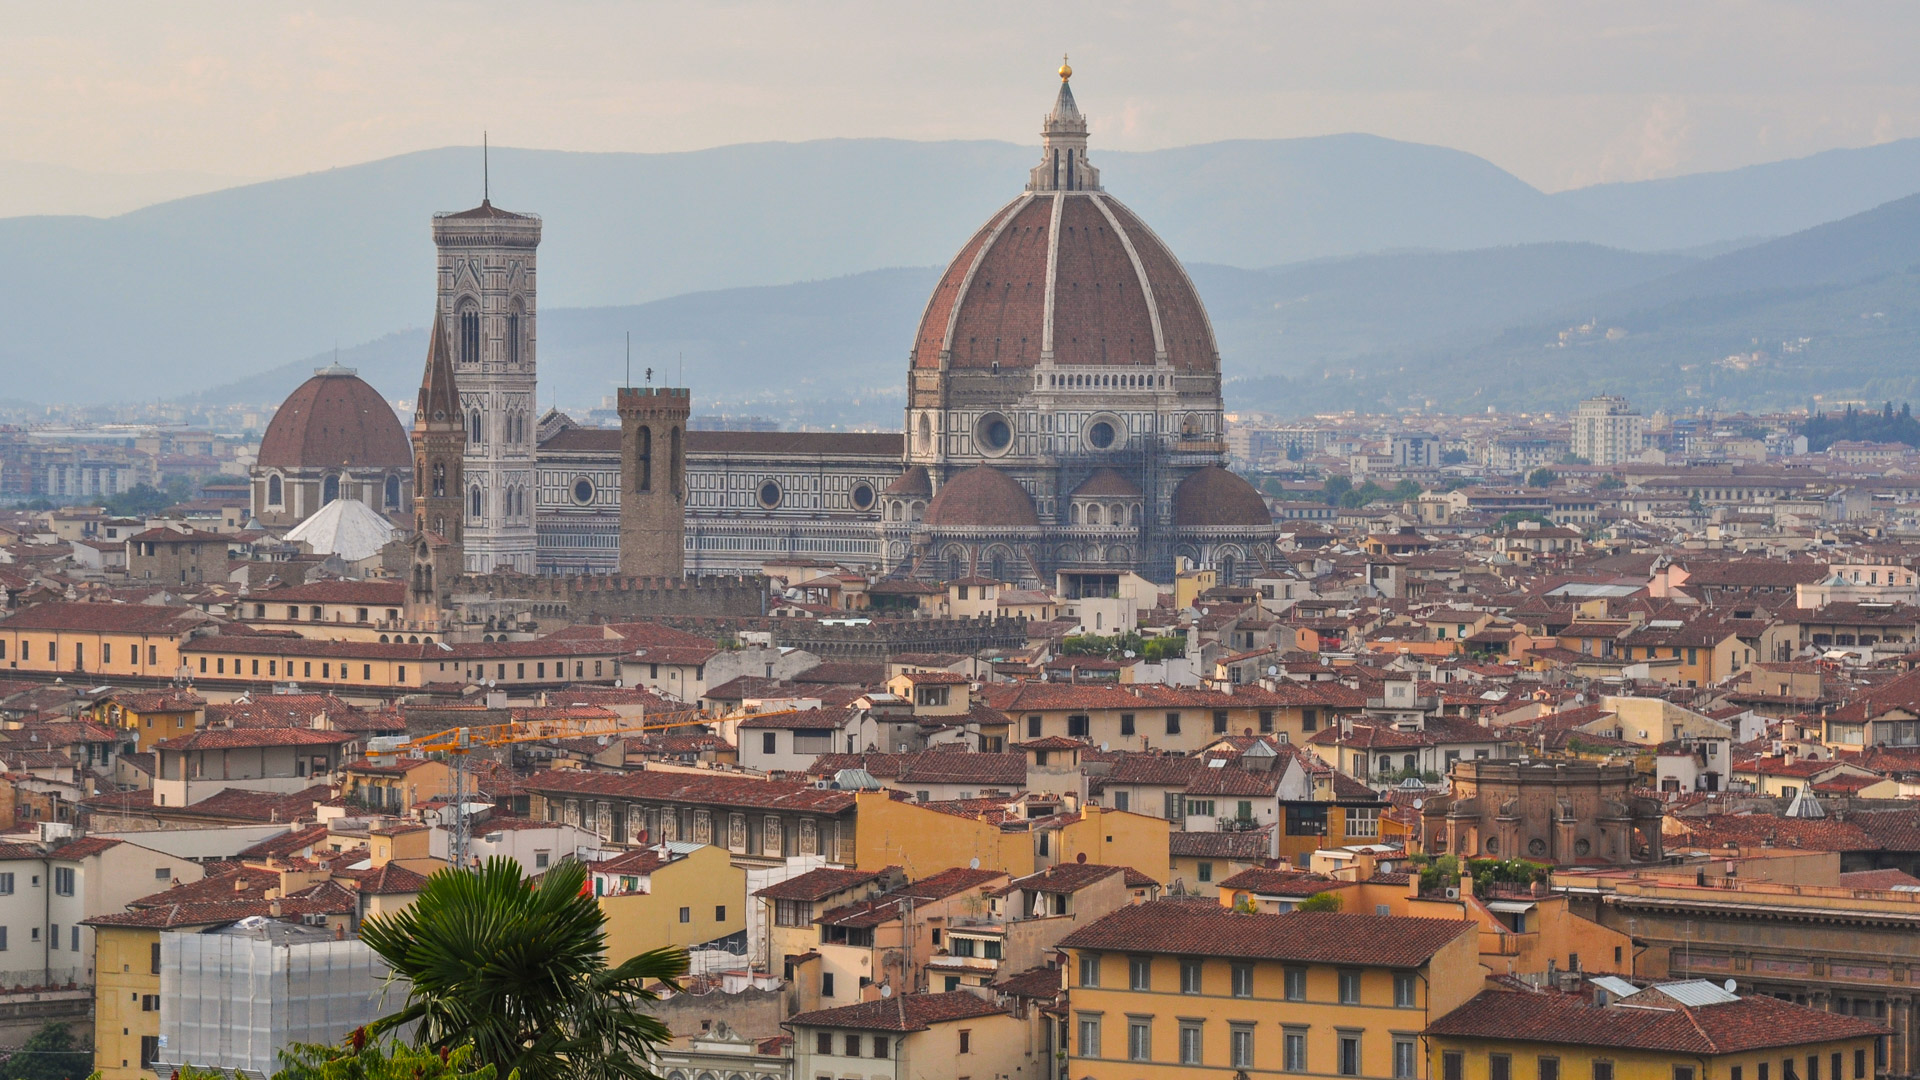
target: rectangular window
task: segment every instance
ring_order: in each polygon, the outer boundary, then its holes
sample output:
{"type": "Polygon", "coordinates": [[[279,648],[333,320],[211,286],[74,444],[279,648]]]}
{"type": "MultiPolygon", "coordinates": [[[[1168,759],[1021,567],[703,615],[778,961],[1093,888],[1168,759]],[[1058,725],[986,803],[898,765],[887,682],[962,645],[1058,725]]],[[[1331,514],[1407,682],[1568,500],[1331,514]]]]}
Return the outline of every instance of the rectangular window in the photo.
{"type": "MultiPolygon", "coordinates": [[[[156,941],[150,945],[150,973],[157,975],[161,973],[161,945],[156,941]]],[[[0,928],[0,945],[4,944],[4,928],[0,928]]]]}
{"type": "Polygon", "coordinates": [[[1184,994],[1201,994],[1201,961],[1197,959],[1183,958],[1180,962],[1180,991],[1184,994]]]}
{"type": "Polygon", "coordinates": [[[679,908],[679,922],[683,924],[687,924],[691,922],[691,908],[684,906],[679,908]]]}
{"type": "Polygon", "coordinates": [[[1842,1080],[1843,1075],[1842,1054],[1836,1051],[1830,1055],[1830,1080],[1842,1080]]]}
{"type": "Polygon", "coordinates": [[[1145,1020],[1129,1020],[1128,1029],[1128,1060],[1141,1061],[1151,1060],[1151,1024],[1145,1020]]]}
{"type": "Polygon", "coordinates": [[[1414,1040],[1409,1037],[1396,1036],[1393,1041],[1392,1052],[1392,1067],[1394,1080],[1413,1080],[1417,1072],[1417,1054],[1414,1040]]]}
{"type": "Polygon", "coordinates": [[[1042,717],[1038,715],[1030,715],[1026,718],[1028,739],[1037,739],[1042,737],[1042,717]]]}
{"type": "Polygon", "coordinates": [[[1853,1077],[1857,1080],[1864,1080],[1867,1074],[1866,1050],[1857,1048],[1854,1052],[1853,1067],[1853,1077]]]}
{"type": "Polygon", "coordinates": [[[715,909],[715,922],[725,922],[727,917],[727,910],[725,905],[717,905],[715,909]]]}
{"type": "Polygon", "coordinates": [[[831,1033],[819,1031],[816,1035],[816,1054],[831,1055],[833,1051],[833,1037],[831,1033]]]}
{"type": "Polygon", "coordinates": [[[1121,736],[1134,736],[1135,732],[1135,713],[1122,713],[1119,719],[1121,736]]]}
{"type": "Polygon", "coordinates": [[[1306,1033],[1305,1029],[1289,1028],[1283,1031],[1283,1069],[1289,1072],[1303,1072],[1307,1071],[1306,1033]]]}
{"type": "MultiPolygon", "coordinates": [[[[1613,1080],[1614,1075],[1613,1064],[1608,1061],[1593,1061],[1592,1066],[1592,1080],[1613,1080]]],[[[1764,1063],[1761,1065],[1760,1080],[1766,1080],[1766,1067],[1764,1063]]]]}
{"type": "Polygon", "coordinates": [[[776,753],[776,733],[771,731],[762,733],[762,753],[768,755],[772,755],[776,753]]]}
{"type": "Polygon", "coordinates": [[[890,1043],[888,1038],[884,1036],[873,1036],[871,1044],[873,1058],[890,1058],[890,1043]]]}
{"type": "Polygon", "coordinates": [[[1305,968],[1291,967],[1285,969],[1283,995],[1284,999],[1290,1001],[1306,1001],[1306,993],[1307,973],[1305,968]]]}
{"type": "Polygon", "coordinates": [[[1179,1028],[1179,1059],[1181,1064],[1198,1065],[1202,1063],[1202,1028],[1199,1022],[1189,1021],[1181,1021],[1179,1028]]]}
{"type": "Polygon", "coordinates": [[[1101,1022],[1099,1017],[1082,1014],[1078,1024],[1078,1055],[1087,1058],[1098,1058],[1101,1053],[1100,1046],[1101,1022]]]}
{"type": "Polygon", "coordinates": [[[1229,722],[1229,713],[1225,710],[1214,710],[1212,714],[1212,720],[1213,732],[1217,734],[1224,734],[1228,732],[1229,722]]]}
{"type": "MultiPolygon", "coordinates": [[[[1807,1065],[1806,1080],[1820,1080],[1821,1069],[1820,1068],[1821,1062],[1818,1054],[1810,1054],[1807,1058],[1807,1065]]],[[[56,929],[56,940],[57,938],[57,927],[56,929]]]]}
{"type": "Polygon", "coordinates": [[[1360,1076],[1361,1062],[1361,1042],[1359,1034],[1341,1033],[1338,1039],[1337,1070],[1340,1075],[1353,1076],[1360,1076]]]}
{"type": "Polygon", "coordinates": [[[1512,1080],[1511,1057],[1507,1054],[1489,1054],[1489,1080],[1512,1080]]]}
{"type": "Polygon", "coordinates": [[[49,937],[50,949],[56,951],[60,950],[60,943],[61,937],[59,924],[51,924],[51,931],[49,937]]]}
{"type": "Polygon", "coordinates": [[[1270,710],[1261,710],[1259,713],[1259,729],[1260,733],[1271,733],[1274,729],[1274,713],[1270,710]]]}
{"type": "Polygon", "coordinates": [[[1237,1024],[1230,1025],[1230,1039],[1229,1046],[1231,1066],[1237,1069],[1252,1069],[1254,1062],[1253,1042],[1255,1031],[1251,1024],[1237,1024]]]}
{"type": "Polygon", "coordinates": [[[1338,1001],[1342,1004],[1359,1004],[1360,998],[1361,972],[1354,970],[1341,970],[1338,974],[1338,1001]]]}
{"type": "Polygon", "coordinates": [[[1464,1063],[1462,1051],[1445,1051],[1442,1055],[1442,1075],[1441,1080],[1464,1080],[1464,1063]]]}
{"type": "Polygon", "coordinates": [[[1165,733],[1169,735],[1181,734],[1181,714],[1177,712],[1167,712],[1165,722],[1165,733]]]}
{"type": "Polygon", "coordinates": [[[861,1055],[863,1042],[862,1036],[855,1034],[844,1034],[843,1039],[843,1055],[850,1057],[857,1057],[861,1055]]]}
{"type": "MultiPolygon", "coordinates": [[[[1537,1059],[1538,1080],[1559,1080],[1560,1074],[1560,1060],[1556,1057],[1542,1056],[1537,1059]]],[[[1731,1080],[1739,1080],[1737,1065],[1731,1080]]]]}
{"type": "Polygon", "coordinates": [[[1416,1006],[1416,978],[1414,974],[1409,972],[1396,972],[1394,976],[1394,1003],[1396,1007],[1411,1008],[1416,1006]]]}
{"type": "Polygon", "coordinates": [[[958,1032],[958,1052],[963,1055],[970,1053],[970,1030],[963,1029],[958,1032]]]}
{"type": "Polygon", "coordinates": [[[14,891],[14,874],[11,872],[0,873],[0,895],[11,895],[14,891]]]}
{"type": "Polygon", "coordinates": [[[1675,1065],[1672,1070],[1673,1080],[1694,1080],[1695,1072],[1692,1066],[1675,1065]]]}
{"type": "Polygon", "coordinates": [[[1232,964],[1231,969],[1231,994],[1235,997],[1247,998],[1253,996],[1253,969],[1251,964],[1232,964]]]}
{"type": "Polygon", "coordinates": [[[1100,959],[1099,955],[1083,954],[1080,958],[1079,968],[1080,978],[1080,985],[1084,987],[1098,987],[1100,983],[1100,959]]]}
{"type": "Polygon", "coordinates": [[[821,996],[830,998],[834,996],[834,977],[832,972],[823,972],[821,978],[821,996]]]}
{"type": "Polygon", "coordinates": [[[1151,989],[1151,959],[1147,957],[1129,957],[1129,989],[1135,991],[1145,991],[1151,989]]]}
{"type": "Polygon", "coordinates": [[[64,896],[73,896],[75,889],[75,872],[73,868],[65,867],[56,867],[53,871],[54,890],[56,894],[64,896]]]}

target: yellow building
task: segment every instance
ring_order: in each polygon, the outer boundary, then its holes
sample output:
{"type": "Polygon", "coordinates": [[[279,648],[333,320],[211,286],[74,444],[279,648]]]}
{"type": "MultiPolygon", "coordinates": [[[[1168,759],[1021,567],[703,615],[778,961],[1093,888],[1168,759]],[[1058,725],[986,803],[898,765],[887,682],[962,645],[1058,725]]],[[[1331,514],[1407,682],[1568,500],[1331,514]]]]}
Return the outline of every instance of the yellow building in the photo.
{"type": "Polygon", "coordinates": [[[858,902],[905,884],[906,876],[897,868],[869,871],[822,867],[757,890],[755,897],[763,906],[762,924],[768,927],[766,954],[754,957],[770,972],[778,971],[795,986],[801,1009],[815,1008],[819,998],[817,978],[810,983],[795,979],[794,959],[817,951],[822,934],[815,920],[828,911],[858,902]]]}
{"type": "Polygon", "coordinates": [[[450,766],[445,761],[416,757],[395,757],[383,763],[368,759],[351,762],[345,769],[342,795],[374,810],[402,814],[417,803],[449,795],[452,789],[450,766]]]}
{"type": "Polygon", "coordinates": [[[1160,902],[1125,907],[1066,937],[1061,944],[1071,954],[1068,1076],[1093,1080],[1185,1080],[1204,1068],[1249,1074],[1309,1073],[1324,1076],[1416,1078],[1425,1075],[1418,1033],[1435,1020],[1470,1000],[1484,985],[1472,923],[1343,913],[1256,914],[1236,912],[1209,902],[1160,902]]]}
{"type": "Polygon", "coordinates": [[[733,865],[726,849],[705,844],[684,854],[664,846],[639,849],[590,865],[592,887],[606,916],[607,963],[613,967],[643,952],[665,946],[687,948],[740,934],[744,942],[747,897],[745,868],[733,865]]]}
{"type": "Polygon", "coordinates": [[[195,609],[119,603],[51,602],[25,608],[0,621],[0,663],[6,670],[55,674],[173,678],[183,673],[181,649],[194,629],[212,622],[212,617],[195,609]]]}
{"type": "Polygon", "coordinates": [[[189,690],[170,689],[142,692],[120,692],[112,694],[95,703],[92,710],[95,721],[107,726],[136,732],[136,752],[150,752],[154,742],[190,734],[204,722],[206,700],[189,690]]]}
{"type": "Polygon", "coordinates": [[[1440,1080],[1869,1080],[1884,1069],[1876,1055],[1886,1029],[1868,1019],[1807,1008],[1764,995],[1738,996],[1709,981],[1673,983],[1638,989],[1617,979],[1598,980],[1599,1004],[1569,993],[1489,989],[1426,1028],[1430,1074],[1440,1080]]]}

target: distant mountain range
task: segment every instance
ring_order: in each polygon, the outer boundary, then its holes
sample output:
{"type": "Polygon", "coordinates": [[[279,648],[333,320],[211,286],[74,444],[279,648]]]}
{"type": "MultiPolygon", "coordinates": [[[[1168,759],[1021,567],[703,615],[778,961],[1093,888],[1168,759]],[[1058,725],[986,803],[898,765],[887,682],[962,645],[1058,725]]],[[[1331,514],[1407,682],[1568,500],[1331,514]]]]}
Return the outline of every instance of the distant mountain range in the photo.
{"type": "MultiPolygon", "coordinates": [[[[1805,234],[1703,260],[1698,254],[1837,221],[1920,188],[1920,139],[1695,177],[1544,194],[1472,154],[1349,134],[1315,139],[1228,142],[1145,153],[1102,152],[1103,179],[1188,261],[1218,324],[1236,404],[1302,400],[1362,403],[1427,394],[1420,365],[1488,365],[1562,321],[1754,292],[1760,281],[1831,292],[1905,265],[1891,238],[1805,234]]],[[[935,271],[999,202],[1017,193],[1034,150],[1007,143],[840,140],[653,155],[494,150],[495,202],[544,216],[541,274],[543,395],[571,404],[594,401],[619,376],[622,331],[634,331],[636,365],[660,368],[685,354],[689,383],[725,408],[860,421],[870,411],[895,423],[906,347],[935,271]]],[[[432,298],[429,214],[476,202],[477,152],[455,147],[176,200],[109,219],[38,217],[0,219],[0,287],[12,300],[0,361],[16,396],[49,402],[209,396],[273,401],[337,344],[392,397],[411,397],[432,298]]],[[[1513,384],[1469,385],[1450,371],[1431,382],[1444,395],[1504,394],[1513,384]]],[[[1696,346],[1689,338],[1631,330],[1624,350],[1696,346]]]]}

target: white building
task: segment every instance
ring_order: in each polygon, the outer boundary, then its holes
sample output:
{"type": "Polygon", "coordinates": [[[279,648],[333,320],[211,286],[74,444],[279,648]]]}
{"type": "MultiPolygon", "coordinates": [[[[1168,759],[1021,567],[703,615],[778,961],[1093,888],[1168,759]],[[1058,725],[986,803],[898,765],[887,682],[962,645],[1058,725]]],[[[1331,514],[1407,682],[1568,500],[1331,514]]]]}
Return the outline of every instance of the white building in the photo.
{"type": "Polygon", "coordinates": [[[1573,454],[1595,465],[1617,465],[1636,458],[1645,448],[1645,418],[1633,410],[1626,398],[1609,395],[1586,400],[1580,404],[1573,418],[1570,448],[1573,454]]]}
{"type": "Polygon", "coordinates": [[[42,842],[0,844],[0,989],[92,984],[94,980],[94,931],[83,923],[89,918],[124,911],[127,903],[180,882],[196,882],[204,876],[200,866],[184,858],[107,837],[69,838],[71,826],[42,822],[42,842]]]}

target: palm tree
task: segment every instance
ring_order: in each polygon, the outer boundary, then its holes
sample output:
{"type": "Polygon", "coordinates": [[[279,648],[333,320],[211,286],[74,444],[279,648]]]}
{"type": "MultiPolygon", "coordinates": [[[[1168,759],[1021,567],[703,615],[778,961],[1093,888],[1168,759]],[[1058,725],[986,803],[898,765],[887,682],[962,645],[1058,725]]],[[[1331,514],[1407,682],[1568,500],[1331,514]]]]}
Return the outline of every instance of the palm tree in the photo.
{"type": "Polygon", "coordinates": [[[527,881],[517,861],[495,857],[476,870],[444,869],[431,875],[411,907],[364,923],[361,938],[409,985],[406,1006],[369,1027],[375,1035],[416,1023],[415,1039],[424,1046],[473,1045],[477,1064],[493,1064],[496,1076],[540,1080],[649,1080],[651,1052],[671,1037],[666,1025],[641,1009],[657,996],[647,988],[659,982],[675,988],[688,967],[685,952],[671,947],[649,951],[609,969],[605,956],[604,913],[585,887],[587,868],[572,859],[558,864],[536,882],[527,881]]]}

